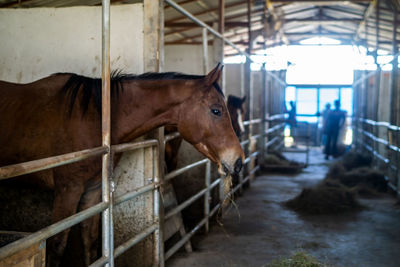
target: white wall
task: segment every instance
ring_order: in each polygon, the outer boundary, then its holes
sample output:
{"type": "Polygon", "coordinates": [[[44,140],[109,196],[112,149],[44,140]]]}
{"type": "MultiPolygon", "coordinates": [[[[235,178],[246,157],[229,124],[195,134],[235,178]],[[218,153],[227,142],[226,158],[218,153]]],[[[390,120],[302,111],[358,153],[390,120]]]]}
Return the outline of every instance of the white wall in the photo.
{"type": "Polygon", "coordinates": [[[241,97],[244,92],[241,91],[244,90],[244,75],[242,69],[244,70],[244,65],[242,64],[226,64],[225,66],[226,80],[226,93],[227,95],[231,94],[236,96],[241,97]]]}
{"type": "MultiPolygon", "coordinates": [[[[187,74],[204,75],[203,68],[203,50],[201,45],[168,45],[164,47],[165,55],[165,62],[164,71],[169,72],[167,71],[181,72],[187,74]]],[[[215,67],[212,63],[212,55],[213,48],[210,46],[208,46],[208,62],[209,60],[208,71],[209,71],[215,67]]]]}
{"type": "MultiPolygon", "coordinates": [[[[57,72],[72,72],[84,75],[101,77],[101,7],[81,7],[61,8],[7,9],[0,9],[0,34],[1,38],[0,53],[0,80],[4,80],[23,83],[30,82],[57,72]]],[[[142,4],[130,5],[112,6],[111,11],[111,65],[112,69],[120,68],[128,72],[143,73],[143,17],[142,4]]]]}

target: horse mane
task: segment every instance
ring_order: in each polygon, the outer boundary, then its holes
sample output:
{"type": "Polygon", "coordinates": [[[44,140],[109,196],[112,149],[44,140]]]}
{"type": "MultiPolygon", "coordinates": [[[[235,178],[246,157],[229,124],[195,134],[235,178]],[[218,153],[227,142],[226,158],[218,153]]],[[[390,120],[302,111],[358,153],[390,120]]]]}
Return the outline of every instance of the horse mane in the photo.
{"type": "MultiPolygon", "coordinates": [[[[77,100],[78,93],[81,91],[82,95],[80,102],[82,110],[82,116],[84,116],[89,108],[89,104],[92,97],[97,111],[101,115],[102,103],[102,94],[101,90],[102,86],[102,82],[101,78],[92,78],[72,73],[57,73],[53,75],[70,75],[70,77],[61,89],[62,95],[66,97],[68,102],[68,111],[70,116],[71,116],[74,105],[77,100]]],[[[118,97],[123,88],[123,82],[133,80],[195,80],[204,78],[204,75],[189,75],[176,72],[170,72],[158,73],[150,72],[138,75],[122,73],[119,69],[111,73],[111,98],[118,97]]],[[[214,81],[213,85],[219,94],[224,95],[218,83],[214,81]]]]}

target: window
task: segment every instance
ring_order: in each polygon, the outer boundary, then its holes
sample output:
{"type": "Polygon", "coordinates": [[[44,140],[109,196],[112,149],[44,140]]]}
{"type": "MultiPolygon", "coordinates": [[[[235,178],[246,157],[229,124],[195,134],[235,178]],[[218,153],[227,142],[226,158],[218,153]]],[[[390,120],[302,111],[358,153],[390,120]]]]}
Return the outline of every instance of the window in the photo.
{"type": "Polygon", "coordinates": [[[334,101],[339,99],[339,89],[337,88],[321,88],[320,91],[319,107],[319,111],[320,113],[324,110],[327,103],[330,103],[331,105],[331,109],[335,108],[334,107],[334,101]]]}
{"type": "Polygon", "coordinates": [[[341,109],[345,110],[346,111],[348,116],[352,116],[353,106],[353,92],[352,88],[342,88],[340,93],[341,93],[340,97],[341,101],[341,109]]]}
{"type": "Polygon", "coordinates": [[[315,88],[305,88],[299,89],[298,87],[297,92],[297,103],[296,101],[297,114],[306,115],[315,115],[317,112],[317,89],[315,88]]]}

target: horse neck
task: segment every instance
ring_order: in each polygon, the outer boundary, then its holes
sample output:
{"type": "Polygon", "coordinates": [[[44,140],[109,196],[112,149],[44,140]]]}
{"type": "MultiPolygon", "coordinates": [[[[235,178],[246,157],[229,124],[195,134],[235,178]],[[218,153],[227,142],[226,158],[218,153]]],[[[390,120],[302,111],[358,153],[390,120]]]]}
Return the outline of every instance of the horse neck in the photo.
{"type": "Polygon", "coordinates": [[[190,86],[190,84],[194,85],[194,81],[180,80],[132,80],[123,82],[123,89],[121,94],[113,100],[112,111],[112,121],[113,143],[128,142],[154,129],[167,124],[176,124],[178,120],[178,107],[183,101],[192,95],[194,86],[190,86]]]}

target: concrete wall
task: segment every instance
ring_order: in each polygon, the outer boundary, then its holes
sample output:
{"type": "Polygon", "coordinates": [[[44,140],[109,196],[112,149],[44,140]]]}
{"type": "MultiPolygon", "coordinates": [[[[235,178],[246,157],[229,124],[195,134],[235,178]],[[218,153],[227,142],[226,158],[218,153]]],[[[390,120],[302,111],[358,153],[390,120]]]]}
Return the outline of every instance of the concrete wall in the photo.
{"type": "MultiPolygon", "coordinates": [[[[24,9],[0,9],[0,34],[1,38],[0,57],[0,79],[15,82],[29,82],[49,75],[56,72],[72,72],[85,75],[101,77],[101,7],[73,7],[71,8],[46,8],[24,9]]],[[[143,73],[143,48],[142,35],[143,21],[141,13],[142,5],[135,5],[113,6],[111,10],[111,65],[113,69],[119,68],[128,72],[143,73]]]]}
{"type": "Polygon", "coordinates": [[[244,76],[243,72],[244,64],[226,64],[225,66],[226,80],[226,87],[227,95],[231,94],[237,96],[242,96],[244,93],[244,76]]]}
{"type": "MultiPolygon", "coordinates": [[[[165,60],[164,71],[169,72],[167,71],[181,72],[187,74],[204,75],[203,66],[203,50],[201,45],[169,45],[164,47],[165,55],[165,60]]],[[[209,63],[207,69],[209,71],[215,67],[212,63],[213,52],[213,48],[210,46],[208,46],[208,61],[209,63]]]]}
{"type": "MultiPolygon", "coordinates": [[[[1,38],[0,53],[0,79],[15,82],[27,83],[57,72],[72,72],[93,77],[101,77],[101,7],[74,7],[68,8],[4,9],[0,9],[0,34],[1,38]]],[[[144,23],[143,14],[143,3],[133,5],[111,6],[111,68],[123,70],[132,73],[142,73],[144,68],[143,49],[143,27],[144,23]]],[[[152,198],[150,194],[126,203],[114,209],[115,242],[116,246],[134,235],[146,227],[152,219],[152,198]]],[[[116,184],[116,196],[120,195],[148,183],[147,178],[151,177],[151,173],[146,172],[152,152],[144,149],[124,154],[114,173],[116,184]]],[[[138,245],[117,259],[120,266],[151,266],[153,257],[151,247],[151,239],[138,245]]]]}

